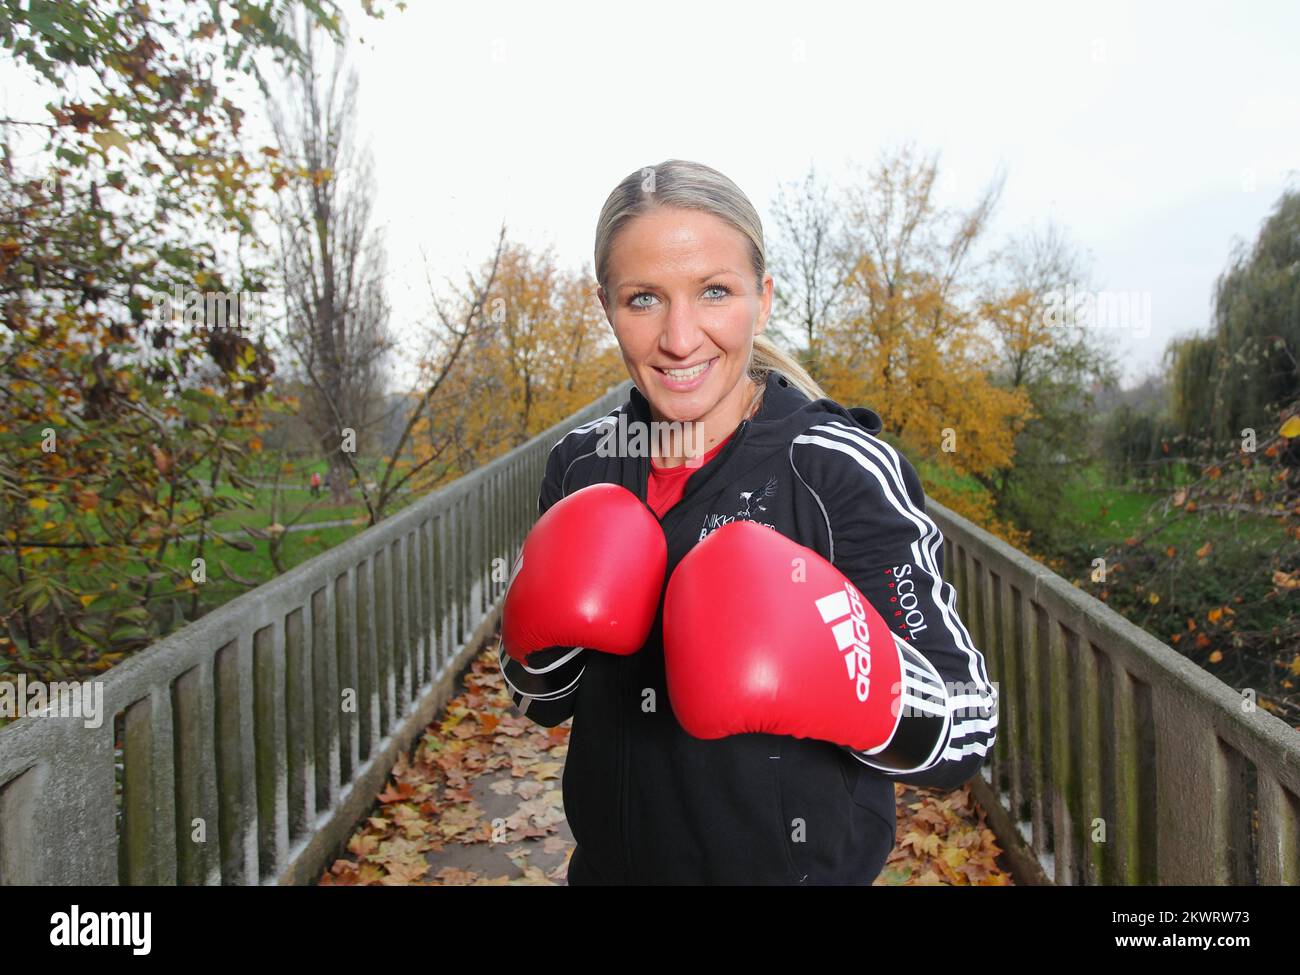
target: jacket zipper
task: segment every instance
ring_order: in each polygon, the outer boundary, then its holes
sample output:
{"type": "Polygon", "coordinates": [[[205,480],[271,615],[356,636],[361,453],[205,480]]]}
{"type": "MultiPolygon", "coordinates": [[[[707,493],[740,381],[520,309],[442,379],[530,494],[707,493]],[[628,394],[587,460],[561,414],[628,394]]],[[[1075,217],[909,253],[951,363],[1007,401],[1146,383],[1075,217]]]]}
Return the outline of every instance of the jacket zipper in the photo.
{"type": "MultiPolygon", "coordinates": [[[[628,727],[627,709],[632,701],[628,695],[629,680],[627,675],[630,663],[630,657],[620,671],[619,694],[624,706],[619,709],[618,729],[620,738],[622,780],[620,784],[620,819],[622,834],[622,846],[629,882],[635,879],[629,818],[630,806],[628,795],[630,788],[630,735],[628,727]]],[[[682,498],[661,518],[651,510],[664,529],[666,540],[668,535],[667,519],[684,508],[687,498],[700,489],[701,480],[693,474],[688,480],[682,498]]],[[[709,463],[715,473],[743,440],[750,421],[746,419],[739,424],[726,448],[709,463]]],[[[648,457],[640,457],[636,459],[637,494],[644,504],[647,500],[650,461],[648,457]]]]}
{"type": "MultiPolygon", "coordinates": [[[[714,474],[738,448],[747,430],[750,420],[746,419],[740,423],[724,450],[712,460],[708,466],[714,468],[709,473],[714,474]]],[[[667,519],[685,508],[687,500],[700,491],[703,480],[692,474],[688,479],[682,496],[674,506],[659,520],[667,536],[667,519]]],[[[649,463],[647,459],[644,479],[648,482],[649,472],[649,463]]],[[[645,498],[646,484],[642,483],[641,488],[644,502],[645,498]]]]}
{"type": "Polygon", "coordinates": [[[628,883],[636,883],[636,876],[633,865],[629,823],[630,759],[630,738],[626,713],[629,700],[627,671],[631,660],[623,660],[620,674],[619,697],[623,704],[619,709],[620,713],[619,726],[621,757],[620,808],[621,838],[628,879],[628,883]]]}
{"type": "MultiPolygon", "coordinates": [[[[630,804],[628,795],[630,790],[630,770],[631,766],[629,720],[627,710],[631,703],[628,693],[629,680],[628,675],[632,660],[628,658],[620,662],[619,683],[619,698],[620,702],[618,724],[621,773],[619,801],[619,818],[622,834],[621,841],[628,881],[635,882],[636,876],[633,865],[630,823],[630,804]]],[[[647,500],[649,469],[649,457],[637,458],[637,493],[644,504],[647,500]]]]}

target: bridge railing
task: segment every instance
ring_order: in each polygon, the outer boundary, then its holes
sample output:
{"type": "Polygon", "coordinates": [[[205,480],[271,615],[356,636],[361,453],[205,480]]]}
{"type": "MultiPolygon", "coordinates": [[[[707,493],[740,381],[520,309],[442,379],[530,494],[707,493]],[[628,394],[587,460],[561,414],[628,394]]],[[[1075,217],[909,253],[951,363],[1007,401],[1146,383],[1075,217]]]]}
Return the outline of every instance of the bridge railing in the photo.
{"type": "MultiPolygon", "coordinates": [[[[79,718],[28,716],[0,729],[0,884],[234,884],[314,882],[370,807],[393,765],[452,693],[456,674],[493,632],[513,556],[536,516],[537,492],[551,445],[576,424],[603,414],[627,398],[626,381],[569,419],[374,527],[206,615],[110,671],[103,678],[105,721],[93,729],[79,718]]],[[[999,732],[988,767],[975,781],[977,793],[1021,877],[1059,884],[1297,884],[1300,874],[1300,734],[1040,564],[932,501],[928,508],[946,536],[945,575],[958,591],[959,611],[1000,689],[999,732]]]]}
{"type": "Polygon", "coordinates": [[[371,806],[401,750],[408,748],[452,692],[457,673],[493,632],[514,555],[537,515],[537,495],[549,449],[575,422],[606,413],[627,396],[625,382],[572,417],[342,544],[237,598],[135,655],[102,676],[102,721],[29,714],[0,729],[0,884],[241,884],[314,882],[371,806]]]}
{"type": "Polygon", "coordinates": [[[991,760],[976,781],[976,791],[997,833],[1025,873],[1061,885],[1300,884],[1300,733],[1174,650],[1034,560],[933,501],[929,509],[945,536],[945,575],[958,591],[959,610],[1000,691],[1000,718],[991,760]]]}

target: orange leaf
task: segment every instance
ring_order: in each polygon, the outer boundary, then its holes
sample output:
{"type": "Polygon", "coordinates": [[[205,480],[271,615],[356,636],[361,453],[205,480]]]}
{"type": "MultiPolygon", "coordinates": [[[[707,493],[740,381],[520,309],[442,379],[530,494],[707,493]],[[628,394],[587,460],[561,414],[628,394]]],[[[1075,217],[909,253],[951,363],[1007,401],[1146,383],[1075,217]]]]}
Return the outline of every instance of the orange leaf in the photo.
{"type": "Polygon", "coordinates": [[[413,787],[408,783],[402,782],[395,785],[391,784],[378,796],[378,800],[383,804],[405,801],[411,798],[414,792],[413,787]]]}
{"type": "Polygon", "coordinates": [[[1273,573],[1272,580],[1274,584],[1283,589],[1289,590],[1300,589],[1300,578],[1297,578],[1297,573],[1288,573],[1278,570],[1273,573]]]}
{"type": "Polygon", "coordinates": [[[172,467],[172,457],[155,444],[150,444],[150,449],[152,453],[155,465],[160,474],[165,477],[170,474],[172,467]]]}

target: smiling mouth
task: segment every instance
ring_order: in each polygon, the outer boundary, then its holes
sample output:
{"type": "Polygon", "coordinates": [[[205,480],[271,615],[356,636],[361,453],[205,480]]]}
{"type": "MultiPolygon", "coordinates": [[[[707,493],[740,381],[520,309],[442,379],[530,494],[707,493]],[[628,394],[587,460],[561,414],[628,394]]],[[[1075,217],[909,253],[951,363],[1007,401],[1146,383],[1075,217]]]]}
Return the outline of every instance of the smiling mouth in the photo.
{"type": "Polygon", "coordinates": [[[682,381],[687,381],[701,375],[709,366],[713,359],[711,359],[686,368],[670,369],[658,367],[653,367],[673,380],[682,381]]]}

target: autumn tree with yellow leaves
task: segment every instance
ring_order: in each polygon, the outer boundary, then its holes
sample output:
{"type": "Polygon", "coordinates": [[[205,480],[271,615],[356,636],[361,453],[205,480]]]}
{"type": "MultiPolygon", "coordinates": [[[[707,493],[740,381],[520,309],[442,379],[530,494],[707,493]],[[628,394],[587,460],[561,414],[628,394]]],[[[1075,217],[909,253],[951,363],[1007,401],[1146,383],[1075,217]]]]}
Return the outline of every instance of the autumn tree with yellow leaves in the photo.
{"type": "MultiPolygon", "coordinates": [[[[1058,228],[1018,235],[998,248],[989,246],[990,225],[1004,181],[997,175],[968,208],[941,204],[939,159],[906,145],[883,152],[872,166],[855,170],[847,186],[832,186],[813,168],[803,179],[780,188],[773,208],[775,232],[768,253],[777,284],[774,326],[831,396],[845,403],[870,406],[882,415],[885,435],[926,465],[926,491],[939,501],[1021,547],[1039,525],[1020,504],[1026,483],[1049,479],[1055,491],[1077,470],[1093,385],[1113,382],[1113,367],[1092,336],[1052,327],[1042,312],[1052,290],[1081,282],[1080,258],[1058,228]]],[[[1038,510],[1050,509],[1052,498],[1045,495],[1038,510]]]]}
{"type": "Polygon", "coordinates": [[[590,403],[592,399],[627,377],[616,344],[594,296],[595,280],[559,267],[550,248],[537,253],[518,243],[505,243],[490,284],[480,298],[483,320],[438,392],[437,406],[415,426],[413,440],[416,463],[425,461],[433,451],[445,452],[442,478],[456,477],[519,445],[590,403]]]}
{"type": "MultiPolygon", "coordinates": [[[[803,193],[779,208],[778,224],[796,231],[795,239],[777,247],[776,266],[795,293],[784,307],[804,309],[798,330],[810,370],[832,397],[844,403],[868,405],[882,415],[886,433],[901,440],[907,448],[944,464],[960,475],[983,475],[1012,465],[1016,433],[1033,413],[1024,391],[1000,387],[992,378],[994,355],[984,317],[1001,309],[998,301],[981,300],[981,270],[973,257],[1001,189],[996,180],[969,211],[941,207],[936,198],[937,162],[907,147],[883,155],[870,171],[835,196],[806,183],[803,193]],[[811,266],[813,253],[821,255],[823,267],[811,266]]],[[[933,483],[927,487],[938,500],[984,524],[991,522],[988,497],[933,483]]]]}

